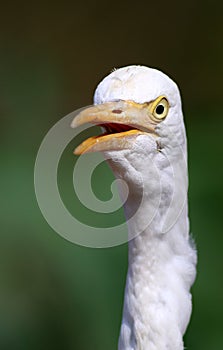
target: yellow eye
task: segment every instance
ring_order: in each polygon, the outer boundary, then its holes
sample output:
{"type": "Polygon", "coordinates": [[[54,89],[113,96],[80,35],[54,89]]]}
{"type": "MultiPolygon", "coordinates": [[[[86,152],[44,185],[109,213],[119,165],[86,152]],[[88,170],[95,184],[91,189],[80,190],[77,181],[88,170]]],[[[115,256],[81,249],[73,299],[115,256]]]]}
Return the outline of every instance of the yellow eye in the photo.
{"type": "Polygon", "coordinates": [[[156,121],[160,121],[164,119],[167,115],[169,110],[169,104],[168,100],[164,97],[161,97],[154,101],[152,108],[152,114],[155,120],[156,121]]]}

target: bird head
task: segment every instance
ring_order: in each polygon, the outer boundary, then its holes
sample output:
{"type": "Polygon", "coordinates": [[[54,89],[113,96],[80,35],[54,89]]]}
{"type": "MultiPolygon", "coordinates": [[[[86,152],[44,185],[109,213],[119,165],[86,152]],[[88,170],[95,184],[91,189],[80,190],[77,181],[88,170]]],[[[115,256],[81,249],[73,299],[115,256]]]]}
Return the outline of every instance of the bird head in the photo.
{"type": "Polygon", "coordinates": [[[129,66],[115,70],[101,81],[97,87],[94,96],[94,106],[87,108],[78,115],[73,121],[71,126],[76,127],[85,123],[90,123],[102,126],[105,133],[96,137],[89,138],[76,148],[75,154],[81,154],[89,152],[103,151],[114,151],[126,149],[134,149],[134,146],[142,136],[152,139],[156,144],[160,142],[160,146],[173,148],[177,143],[183,144],[185,138],[180,95],[176,84],[166,75],[158,70],[142,66],[129,66]]]}
{"type": "Polygon", "coordinates": [[[177,85],[166,75],[158,70],[142,66],[129,66],[115,70],[101,81],[97,87],[94,96],[94,105],[82,111],[73,121],[71,126],[76,127],[86,123],[91,123],[101,126],[104,133],[98,136],[89,138],[80,144],[76,149],[74,153],[78,155],[85,153],[98,151],[105,152],[112,158],[129,157],[133,160],[135,154],[140,153],[140,158],[149,154],[160,152],[166,153],[169,157],[177,154],[180,146],[182,151],[186,154],[186,141],[180,94],[177,85]]]}
{"type": "Polygon", "coordinates": [[[113,71],[98,84],[94,96],[94,105],[87,108],[74,118],[71,127],[77,127],[88,122],[101,126],[104,133],[86,140],[77,147],[74,153],[78,155],[85,153],[99,151],[104,153],[116,176],[125,180],[133,190],[134,198],[133,203],[138,193],[147,186],[149,195],[152,199],[153,194],[160,192],[160,182],[164,188],[164,192],[170,193],[169,198],[173,195],[174,189],[169,190],[170,184],[174,177],[182,182],[183,197],[187,189],[186,148],[186,140],[180,94],[177,85],[166,75],[158,70],[142,66],[128,66],[113,71]],[[172,164],[177,165],[177,176],[173,169],[172,164]],[[158,168],[159,175],[155,174],[158,168]]]}

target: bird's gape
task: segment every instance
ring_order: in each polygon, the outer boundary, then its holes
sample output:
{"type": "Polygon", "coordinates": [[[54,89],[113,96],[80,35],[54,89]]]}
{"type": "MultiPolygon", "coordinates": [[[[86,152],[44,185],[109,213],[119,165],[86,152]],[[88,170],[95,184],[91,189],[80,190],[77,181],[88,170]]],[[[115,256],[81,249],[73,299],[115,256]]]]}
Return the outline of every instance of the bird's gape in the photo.
{"type": "MultiPolygon", "coordinates": [[[[105,129],[105,133],[103,134],[112,134],[124,132],[132,130],[134,130],[136,129],[128,125],[122,124],[111,123],[107,123],[105,124],[99,124],[100,128],[101,126],[104,131],[105,129]]],[[[100,135],[99,136],[100,138],[100,135]]]]}

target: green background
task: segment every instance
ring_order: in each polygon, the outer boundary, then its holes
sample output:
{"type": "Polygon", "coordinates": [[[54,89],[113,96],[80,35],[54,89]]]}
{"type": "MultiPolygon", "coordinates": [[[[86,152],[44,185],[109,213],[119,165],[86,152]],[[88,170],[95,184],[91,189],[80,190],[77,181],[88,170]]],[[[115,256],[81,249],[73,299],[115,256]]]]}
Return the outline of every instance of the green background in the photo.
{"type": "MultiPolygon", "coordinates": [[[[157,1],[120,2],[115,0],[111,2],[48,2],[8,1],[1,5],[0,40],[1,188],[0,305],[0,348],[8,350],[77,349],[113,350],[117,348],[127,261],[127,245],[106,249],[93,249],[77,246],[66,241],[52,230],[42,216],[35,198],[33,180],[33,172],[36,154],[43,138],[49,129],[61,118],[75,109],[91,104],[94,89],[98,82],[114,68],[130,64],[143,64],[161,69],[176,80],[182,93],[189,148],[190,187],[189,192],[191,227],[197,246],[199,259],[197,280],[193,288],[193,315],[185,338],[187,349],[218,350],[223,348],[222,326],[223,304],[223,260],[222,203],[223,199],[222,136],[223,23],[222,19],[223,1],[157,1]]],[[[90,220],[103,226],[105,221],[114,223],[123,221],[122,211],[110,217],[90,214],[75,200],[72,188],[72,171],[75,161],[72,151],[75,145],[75,140],[66,150],[59,171],[59,181],[62,193],[69,206],[74,206],[76,216],[83,220],[90,220]]],[[[109,199],[112,176],[105,164],[95,175],[95,191],[100,198],[109,199]]]]}

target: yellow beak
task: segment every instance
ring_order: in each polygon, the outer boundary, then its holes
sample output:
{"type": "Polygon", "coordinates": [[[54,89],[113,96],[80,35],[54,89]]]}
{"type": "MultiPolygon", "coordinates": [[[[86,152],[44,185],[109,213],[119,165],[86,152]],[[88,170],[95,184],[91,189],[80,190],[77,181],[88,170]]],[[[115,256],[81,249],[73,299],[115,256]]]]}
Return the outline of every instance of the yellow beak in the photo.
{"type": "Polygon", "coordinates": [[[75,149],[74,153],[78,155],[90,152],[126,149],[131,147],[133,140],[139,135],[149,133],[156,137],[155,130],[156,122],[152,119],[152,115],[147,103],[141,104],[130,101],[120,101],[114,102],[109,102],[97,105],[87,108],[78,114],[72,122],[71,127],[75,128],[86,123],[90,123],[104,127],[108,131],[104,134],[89,138],[83,142],[75,149]]]}

